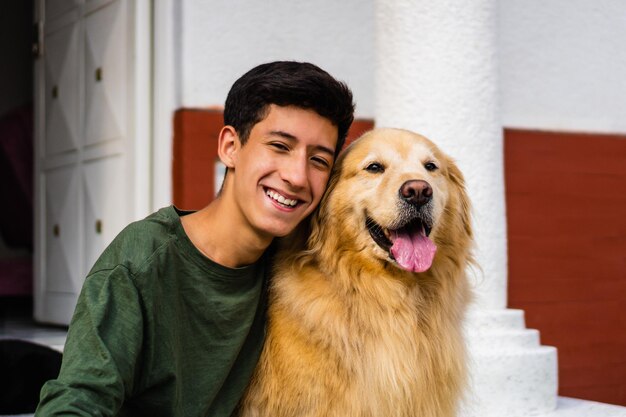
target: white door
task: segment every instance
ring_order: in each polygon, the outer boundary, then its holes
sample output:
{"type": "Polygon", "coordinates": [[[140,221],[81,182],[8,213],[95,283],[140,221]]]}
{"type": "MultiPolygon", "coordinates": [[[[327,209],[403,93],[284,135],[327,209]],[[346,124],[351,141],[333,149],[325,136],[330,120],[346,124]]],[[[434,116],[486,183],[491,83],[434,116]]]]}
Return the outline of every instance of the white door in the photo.
{"type": "Polygon", "coordinates": [[[150,15],[146,1],[138,0],[37,0],[37,19],[43,27],[43,52],[35,64],[35,132],[35,318],[44,323],[69,324],[84,278],[101,252],[127,223],[147,215],[150,203],[149,157],[149,112],[150,64],[150,15]]]}

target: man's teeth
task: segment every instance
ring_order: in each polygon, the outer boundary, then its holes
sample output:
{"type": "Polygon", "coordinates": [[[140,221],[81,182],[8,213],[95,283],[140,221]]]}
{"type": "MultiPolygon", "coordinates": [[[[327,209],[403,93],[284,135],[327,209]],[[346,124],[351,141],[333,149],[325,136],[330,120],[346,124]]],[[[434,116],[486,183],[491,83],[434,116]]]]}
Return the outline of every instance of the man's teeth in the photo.
{"type": "Polygon", "coordinates": [[[284,205],[290,206],[294,207],[297,203],[297,200],[288,199],[281,195],[271,190],[267,190],[266,194],[273,199],[284,205]]]}

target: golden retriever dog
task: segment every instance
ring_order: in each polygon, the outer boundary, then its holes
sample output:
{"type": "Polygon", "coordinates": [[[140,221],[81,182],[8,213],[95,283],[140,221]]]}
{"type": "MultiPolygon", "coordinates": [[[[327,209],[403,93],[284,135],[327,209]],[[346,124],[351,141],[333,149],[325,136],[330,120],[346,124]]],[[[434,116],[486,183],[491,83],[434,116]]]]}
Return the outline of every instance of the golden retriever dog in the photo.
{"type": "Polygon", "coordinates": [[[471,261],[472,234],[468,201],[462,175],[451,159],[426,138],[409,131],[394,129],[379,129],[367,133],[349,147],[338,159],[323,200],[311,221],[311,233],[304,250],[282,254],[271,282],[267,340],[252,381],[240,405],[240,414],[244,416],[291,417],[298,416],[373,417],[398,416],[446,417],[455,415],[462,395],[466,373],[462,321],[471,294],[464,270],[471,261]]]}

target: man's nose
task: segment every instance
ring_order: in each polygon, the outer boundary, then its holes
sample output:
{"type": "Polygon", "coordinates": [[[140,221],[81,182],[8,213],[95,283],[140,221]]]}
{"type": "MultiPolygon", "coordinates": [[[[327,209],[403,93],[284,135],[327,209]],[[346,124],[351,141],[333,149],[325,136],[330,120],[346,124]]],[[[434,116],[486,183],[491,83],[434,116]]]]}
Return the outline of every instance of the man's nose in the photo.
{"type": "Polygon", "coordinates": [[[300,188],[305,187],[308,181],[307,176],[307,156],[298,156],[294,155],[283,165],[281,175],[282,179],[290,184],[293,188],[300,188]]]}

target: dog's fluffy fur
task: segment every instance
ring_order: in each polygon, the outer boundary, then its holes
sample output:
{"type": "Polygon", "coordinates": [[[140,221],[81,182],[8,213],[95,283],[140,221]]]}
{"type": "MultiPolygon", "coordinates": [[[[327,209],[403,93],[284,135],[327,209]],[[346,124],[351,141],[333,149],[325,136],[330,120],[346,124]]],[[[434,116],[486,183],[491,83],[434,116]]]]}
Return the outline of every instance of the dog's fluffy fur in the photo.
{"type": "Polygon", "coordinates": [[[461,323],[470,293],[464,270],[472,260],[470,251],[472,238],[468,200],[462,175],[451,159],[426,138],[408,131],[393,129],[378,129],[364,135],[340,156],[319,209],[311,221],[311,233],[304,251],[285,253],[278,263],[271,287],[267,340],[253,380],[239,410],[243,416],[311,416],[362,417],[397,416],[444,417],[455,415],[465,382],[465,354],[461,323]],[[421,217],[432,229],[430,238],[438,248],[432,266],[425,272],[415,273],[401,268],[387,249],[376,243],[369,229],[368,218],[377,224],[381,231],[400,227],[411,216],[421,217]],[[424,208],[409,214],[399,189],[408,180],[424,180],[432,187],[432,198],[424,208]]]}

